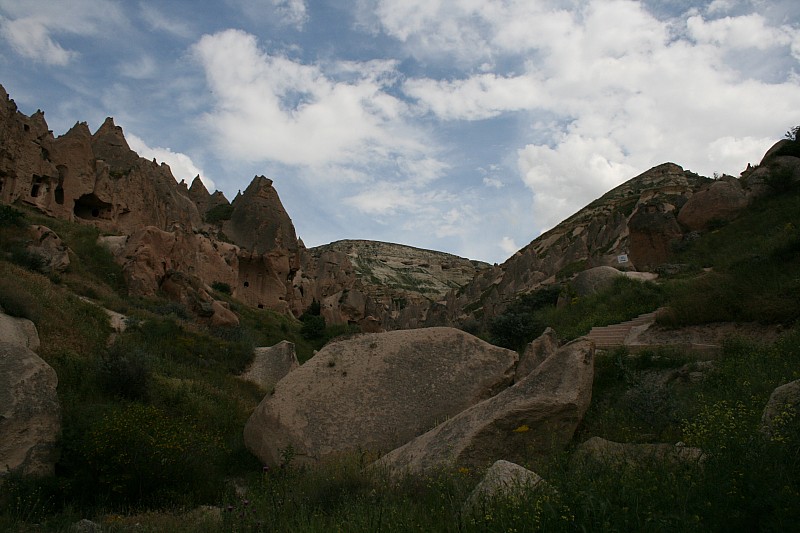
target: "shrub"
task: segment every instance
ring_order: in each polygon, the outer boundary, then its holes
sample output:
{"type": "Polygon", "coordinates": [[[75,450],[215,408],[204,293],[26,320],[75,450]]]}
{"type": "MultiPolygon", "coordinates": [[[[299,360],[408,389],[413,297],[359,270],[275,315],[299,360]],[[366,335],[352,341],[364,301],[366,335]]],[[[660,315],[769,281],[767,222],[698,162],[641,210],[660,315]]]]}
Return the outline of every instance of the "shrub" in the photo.
{"type": "Polygon", "coordinates": [[[232,290],[231,286],[227,283],[218,281],[216,281],[211,284],[212,289],[224,294],[228,295],[232,295],[232,290]]]}
{"type": "Polygon", "coordinates": [[[205,214],[205,221],[210,224],[216,224],[230,219],[233,212],[233,206],[229,204],[221,204],[209,209],[205,214]]]}
{"type": "Polygon", "coordinates": [[[146,353],[138,347],[127,347],[123,342],[117,341],[109,350],[107,354],[98,360],[97,376],[101,386],[109,395],[131,400],[141,400],[146,398],[152,375],[146,353]]]}
{"type": "Polygon", "coordinates": [[[25,227],[25,214],[12,207],[4,204],[0,204],[0,227],[7,226],[25,227]]]}

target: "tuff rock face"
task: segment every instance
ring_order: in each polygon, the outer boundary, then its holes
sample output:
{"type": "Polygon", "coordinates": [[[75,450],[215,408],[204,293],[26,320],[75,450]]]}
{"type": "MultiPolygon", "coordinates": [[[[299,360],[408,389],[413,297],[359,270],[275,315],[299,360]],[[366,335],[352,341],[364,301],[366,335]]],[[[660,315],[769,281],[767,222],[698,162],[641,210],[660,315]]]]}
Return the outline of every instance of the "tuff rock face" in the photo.
{"type": "Polygon", "coordinates": [[[60,409],[56,389],[58,380],[55,371],[32,351],[23,345],[0,341],[0,478],[10,471],[24,475],[39,476],[52,475],[57,457],[56,442],[61,428],[60,409]]]}
{"type": "Polygon", "coordinates": [[[439,423],[507,387],[511,381],[518,356],[515,352],[494,346],[459,330],[448,328],[428,328],[423,329],[359,335],[353,338],[328,344],[307,362],[278,381],[273,393],[266,396],[247,422],[244,432],[245,445],[266,465],[280,464],[282,451],[291,446],[298,461],[311,462],[354,451],[381,452],[396,448],[439,423]]]}
{"type": "Polygon", "coordinates": [[[660,264],[664,244],[640,246],[639,242],[655,240],[661,243],[680,235],[680,228],[675,232],[670,228],[665,235],[659,235],[660,227],[630,225],[630,221],[644,212],[654,211],[666,213],[674,213],[700,188],[711,181],[690,172],[673,163],[665,163],[649,170],[612,190],[524,247],[501,265],[481,270],[470,283],[448,295],[445,304],[432,306],[427,311],[426,325],[459,324],[472,319],[486,322],[503,311],[516,294],[530,292],[543,286],[564,281],[576,272],[596,266],[611,266],[627,270],[642,269],[641,265],[660,264]]]}
{"type": "Polygon", "coordinates": [[[421,474],[442,469],[461,468],[481,468],[501,459],[518,463],[536,461],[568,444],[590,403],[594,370],[594,344],[585,337],[561,347],[518,383],[446,420],[427,432],[383,456],[377,464],[392,474],[421,474]]]}

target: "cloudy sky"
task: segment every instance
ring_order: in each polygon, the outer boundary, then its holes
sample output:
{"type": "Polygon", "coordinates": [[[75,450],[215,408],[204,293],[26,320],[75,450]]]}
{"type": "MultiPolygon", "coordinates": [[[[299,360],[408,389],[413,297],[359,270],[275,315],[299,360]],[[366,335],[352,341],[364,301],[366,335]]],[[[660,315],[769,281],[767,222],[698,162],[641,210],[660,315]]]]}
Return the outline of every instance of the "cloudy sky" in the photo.
{"type": "Polygon", "coordinates": [[[307,247],[345,238],[384,240],[500,263],[520,247],[616,185],[660,163],[672,161],[701,174],[725,173],[737,175],[800,121],[800,3],[796,0],[345,0],[0,0],[0,82],[26,115],[41,107],[54,134],[64,134],[76,121],[86,121],[94,132],[106,116],[113,116],[138,154],[169,163],[178,181],[200,175],[211,190],[220,189],[230,200],[258,174],[270,177],[307,247]]]}

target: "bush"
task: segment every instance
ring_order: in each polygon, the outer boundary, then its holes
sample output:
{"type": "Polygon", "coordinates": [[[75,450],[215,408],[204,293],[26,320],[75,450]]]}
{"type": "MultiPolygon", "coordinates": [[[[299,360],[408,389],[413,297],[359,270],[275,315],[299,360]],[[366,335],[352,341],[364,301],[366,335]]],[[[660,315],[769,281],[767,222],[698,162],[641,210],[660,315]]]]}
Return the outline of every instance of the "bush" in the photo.
{"type": "Polygon", "coordinates": [[[23,227],[26,225],[24,213],[17,210],[10,206],[4,204],[0,204],[0,227],[7,226],[23,227]]]}
{"type": "Polygon", "coordinates": [[[98,361],[97,376],[100,384],[107,394],[130,400],[141,400],[147,398],[148,388],[152,378],[152,374],[146,353],[137,347],[128,347],[122,342],[118,341],[111,347],[106,355],[98,361]]]}
{"type": "Polygon", "coordinates": [[[502,314],[492,319],[489,325],[489,331],[491,342],[499,346],[515,350],[520,350],[529,342],[538,336],[544,331],[546,324],[536,313],[542,309],[555,306],[558,299],[561,287],[556,284],[527,294],[519,295],[506,309],[502,314]]]}
{"type": "Polygon", "coordinates": [[[230,295],[232,294],[232,290],[231,286],[227,283],[218,281],[216,281],[211,284],[211,288],[223,294],[230,295]]]}
{"type": "Polygon", "coordinates": [[[233,206],[228,204],[222,204],[209,209],[205,214],[205,221],[210,224],[216,224],[230,219],[233,212],[233,206]]]}

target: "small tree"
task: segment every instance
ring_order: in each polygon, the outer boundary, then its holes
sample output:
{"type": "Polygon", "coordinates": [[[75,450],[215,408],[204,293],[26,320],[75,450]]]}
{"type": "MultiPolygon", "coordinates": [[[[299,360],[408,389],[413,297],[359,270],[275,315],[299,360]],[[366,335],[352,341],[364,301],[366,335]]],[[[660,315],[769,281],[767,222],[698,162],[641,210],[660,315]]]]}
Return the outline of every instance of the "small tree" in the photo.
{"type": "Polygon", "coordinates": [[[800,133],[800,125],[794,127],[789,129],[785,134],[785,138],[791,141],[796,142],[800,139],[798,139],[798,133],[800,133]]]}

